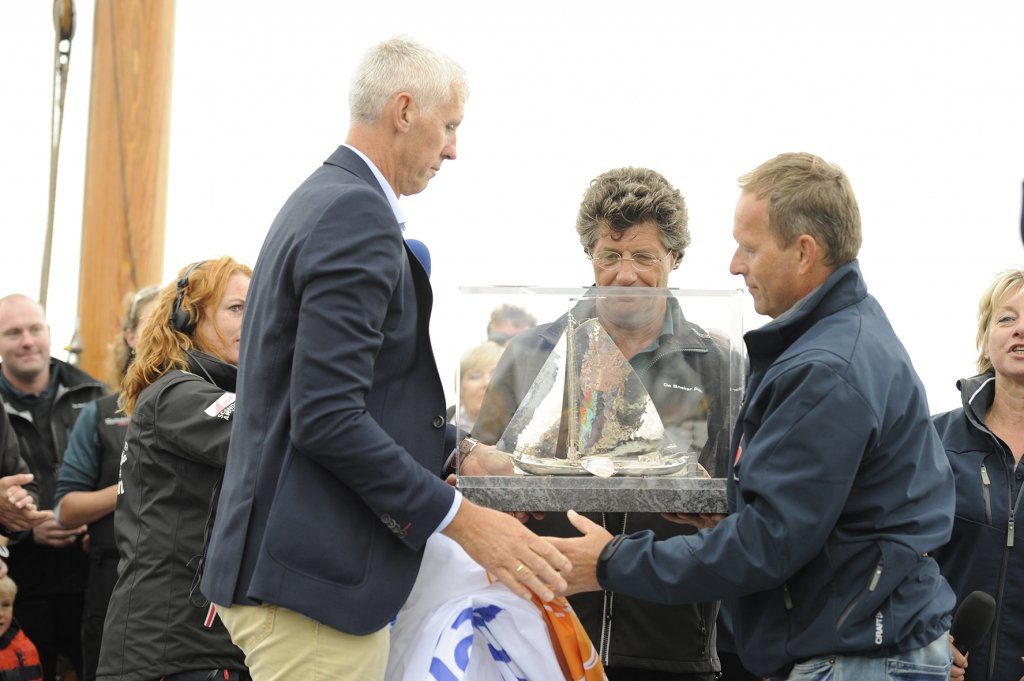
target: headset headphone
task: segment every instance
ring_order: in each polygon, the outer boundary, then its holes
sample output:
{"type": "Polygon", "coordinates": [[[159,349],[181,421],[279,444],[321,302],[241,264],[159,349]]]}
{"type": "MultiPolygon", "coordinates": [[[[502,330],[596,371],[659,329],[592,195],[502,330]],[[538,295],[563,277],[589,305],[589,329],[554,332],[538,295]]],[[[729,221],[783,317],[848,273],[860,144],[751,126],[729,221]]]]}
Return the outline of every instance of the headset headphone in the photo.
{"type": "Polygon", "coordinates": [[[192,316],[189,310],[183,307],[183,302],[185,291],[189,284],[189,277],[196,269],[206,262],[205,260],[196,262],[189,267],[178,281],[176,297],[169,317],[169,321],[172,329],[187,335],[191,336],[195,329],[196,320],[192,316]]]}

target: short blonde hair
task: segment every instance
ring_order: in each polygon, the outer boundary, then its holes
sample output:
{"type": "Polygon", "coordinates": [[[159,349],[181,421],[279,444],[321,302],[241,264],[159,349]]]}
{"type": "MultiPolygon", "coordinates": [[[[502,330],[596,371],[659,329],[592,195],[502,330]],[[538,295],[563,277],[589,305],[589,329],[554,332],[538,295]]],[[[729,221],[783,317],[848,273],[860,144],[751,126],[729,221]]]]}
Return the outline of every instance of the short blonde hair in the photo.
{"type": "Polygon", "coordinates": [[[999,273],[980,299],[978,311],[978,329],[976,339],[977,349],[979,353],[977,361],[977,369],[979,373],[985,373],[993,370],[993,364],[987,352],[987,347],[992,319],[996,308],[1008,297],[1016,294],[1024,288],[1024,269],[1008,269],[999,273]]]}
{"type": "Polygon", "coordinates": [[[129,347],[125,338],[125,333],[129,331],[140,332],[140,310],[158,297],[161,291],[160,287],[154,285],[142,288],[134,294],[126,294],[124,301],[124,314],[122,318],[120,330],[110,344],[110,361],[108,384],[116,391],[120,389],[120,384],[123,379],[134,356],[133,349],[129,347]]]}
{"type": "Polygon", "coordinates": [[[10,576],[5,576],[0,579],[0,597],[9,596],[12,600],[16,597],[18,589],[17,585],[10,576]]]}
{"type": "Polygon", "coordinates": [[[492,341],[487,341],[466,351],[462,356],[460,362],[460,379],[467,373],[475,369],[483,367],[496,365],[504,350],[504,347],[492,341]]]}

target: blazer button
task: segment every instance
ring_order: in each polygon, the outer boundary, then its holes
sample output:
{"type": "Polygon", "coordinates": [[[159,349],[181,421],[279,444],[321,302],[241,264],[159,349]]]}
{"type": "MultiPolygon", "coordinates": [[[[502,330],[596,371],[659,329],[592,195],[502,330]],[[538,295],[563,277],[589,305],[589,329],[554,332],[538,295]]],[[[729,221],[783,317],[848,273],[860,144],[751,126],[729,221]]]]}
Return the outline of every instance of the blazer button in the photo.
{"type": "Polygon", "coordinates": [[[437,415],[439,416],[435,416],[432,422],[433,427],[439,429],[444,427],[445,423],[445,418],[441,415],[437,415]]]}

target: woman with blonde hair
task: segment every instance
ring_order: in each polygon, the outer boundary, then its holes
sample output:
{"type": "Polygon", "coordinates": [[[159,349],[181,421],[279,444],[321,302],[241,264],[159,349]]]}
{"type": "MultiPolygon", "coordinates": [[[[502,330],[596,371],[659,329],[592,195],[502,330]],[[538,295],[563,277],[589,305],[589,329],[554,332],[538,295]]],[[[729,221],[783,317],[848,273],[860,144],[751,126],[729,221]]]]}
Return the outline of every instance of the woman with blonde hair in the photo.
{"type": "Polygon", "coordinates": [[[977,362],[978,375],[957,382],[964,406],[933,418],[956,479],[956,505],[953,530],[949,543],[933,553],[944,576],[956,592],[958,603],[976,589],[996,598],[995,618],[987,635],[964,655],[953,648],[954,665],[949,678],[973,681],[1005,681],[1024,678],[1024,606],[1024,556],[1015,545],[1015,520],[1021,509],[1021,498],[1024,493],[1024,371],[1024,268],[1002,271],[983,294],[978,311],[977,362]]]}
{"type": "Polygon", "coordinates": [[[147,320],[157,297],[161,290],[161,286],[153,285],[141,289],[125,300],[125,312],[122,318],[120,331],[110,344],[109,373],[109,383],[113,391],[118,391],[136,354],[136,350],[143,323],[147,320]]]}
{"type": "MultiPolygon", "coordinates": [[[[90,562],[84,597],[82,620],[83,681],[94,681],[107,606],[116,580],[118,554],[114,539],[114,515],[119,462],[128,426],[128,417],[121,412],[118,403],[119,394],[114,393],[84,405],[72,431],[57,480],[54,511],[57,521],[66,529],[88,524],[90,562]]],[[[127,299],[120,331],[111,346],[112,385],[119,386],[134,356],[142,324],[146,321],[160,291],[159,287],[149,285],[127,299]]]]}
{"type": "Polygon", "coordinates": [[[472,431],[492,376],[504,349],[502,345],[492,341],[487,341],[466,351],[460,359],[459,407],[456,424],[464,435],[472,431]]]}
{"type": "Polygon", "coordinates": [[[162,289],[149,322],[143,329],[135,361],[131,365],[122,386],[121,404],[131,419],[122,456],[115,519],[115,537],[120,556],[118,578],[112,594],[105,623],[97,678],[103,681],[195,680],[216,678],[231,681],[249,678],[242,655],[198,591],[198,577],[215,506],[230,436],[242,319],[252,269],[228,257],[196,263],[182,270],[177,281],[162,289]]]}

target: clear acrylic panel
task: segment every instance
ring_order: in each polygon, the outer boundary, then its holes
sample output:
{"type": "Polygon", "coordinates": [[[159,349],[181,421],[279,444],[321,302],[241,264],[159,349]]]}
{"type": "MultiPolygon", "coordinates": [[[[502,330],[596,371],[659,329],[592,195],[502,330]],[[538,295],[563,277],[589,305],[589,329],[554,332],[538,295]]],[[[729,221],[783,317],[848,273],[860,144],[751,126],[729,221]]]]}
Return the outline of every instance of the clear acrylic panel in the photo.
{"type": "Polygon", "coordinates": [[[743,341],[741,291],[665,289],[638,287],[549,288],[520,286],[514,287],[464,287],[460,289],[460,338],[479,336],[497,309],[532,324],[499,324],[492,336],[499,340],[461,352],[462,362],[456,381],[453,421],[459,428],[459,441],[469,436],[481,443],[469,458],[457,462],[460,487],[473,486],[472,476],[673,477],[723,477],[727,470],[731,432],[742,400],[746,363],[743,341]]]}

